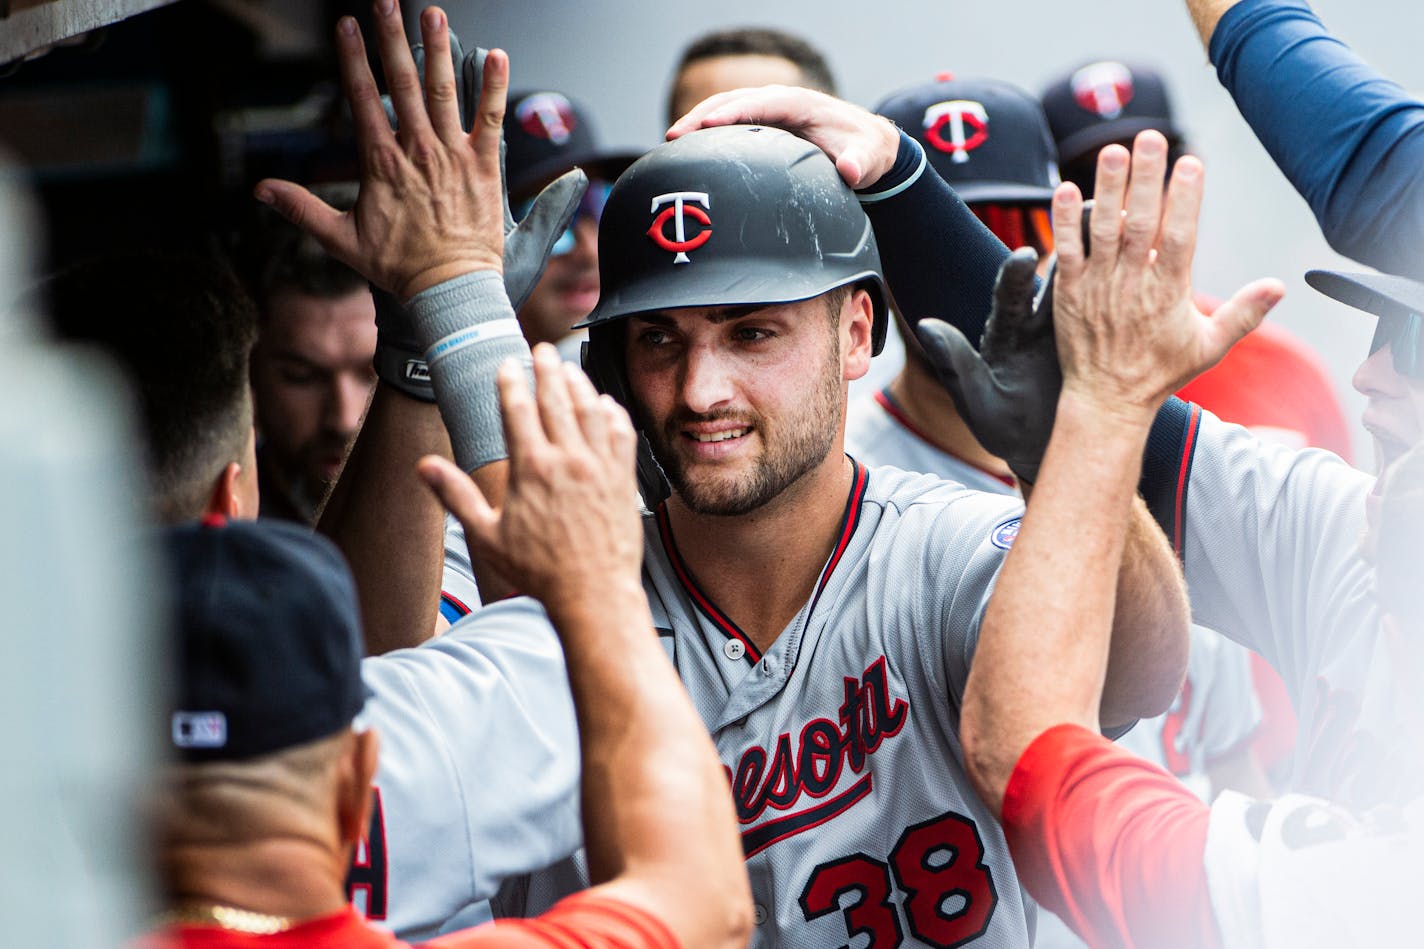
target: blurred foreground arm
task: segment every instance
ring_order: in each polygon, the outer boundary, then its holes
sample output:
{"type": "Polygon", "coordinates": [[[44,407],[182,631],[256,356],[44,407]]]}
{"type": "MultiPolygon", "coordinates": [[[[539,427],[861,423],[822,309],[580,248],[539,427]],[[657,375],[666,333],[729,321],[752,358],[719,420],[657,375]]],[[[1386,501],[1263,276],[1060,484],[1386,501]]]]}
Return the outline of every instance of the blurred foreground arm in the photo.
{"type": "Polygon", "coordinates": [[[599,396],[579,370],[561,364],[554,348],[542,344],[535,352],[536,403],[521,371],[507,362],[497,377],[511,462],[505,502],[497,513],[472,481],[444,458],[423,459],[419,472],[461,521],[471,548],[544,605],[563,642],[581,737],[585,836],[595,893],[630,903],[663,921],[687,947],[744,945],[750,931],[751,896],[725,777],[711,741],[654,633],[640,576],[643,544],[635,477],[635,434],[626,413],[607,396],[599,396]]]}

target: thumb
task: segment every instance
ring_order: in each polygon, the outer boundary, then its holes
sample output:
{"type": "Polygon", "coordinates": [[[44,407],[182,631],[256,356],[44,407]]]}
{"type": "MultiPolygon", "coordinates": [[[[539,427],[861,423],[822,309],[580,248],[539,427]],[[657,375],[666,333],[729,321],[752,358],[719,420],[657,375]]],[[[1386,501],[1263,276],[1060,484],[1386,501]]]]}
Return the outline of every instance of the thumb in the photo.
{"type": "Polygon", "coordinates": [[[442,506],[459,520],[464,528],[467,542],[482,549],[490,549],[494,544],[498,526],[498,517],[472,479],[448,459],[435,455],[427,455],[417,462],[417,473],[436,496],[442,506]]]}
{"type": "Polygon", "coordinates": [[[973,400],[967,397],[987,384],[987,367],[978,352],[959,329],[943,321],[931,318],[921,320],[915,330],[928,360],[935,370],[942,384],[961,407],[973,400]]]}
{"type": "Polygon", "coordinates": [[[1038,253],[1030,247],[1023,247],[1014,251],[1003,263],[997,275],[993,291],[993,307],[985,331],[984,349],[991,338],[1011,344],[1036,329],[1035,312],[1035,282],[1038,253]]]}
{"type": "Polygon", "coordinates": [[[1267,314],[1284,296],[1285,288],[1281,281],[1271,278],[1265,278],[1251,283],[1240,289],[1208,318],[1209,326],[1204,355],[1210,358],[1213,365],[1222,358],[1234,344],[1258,326],[1267,314]]]}
{"type": "Polygon", "coordinates": [[[258,183],[254,191],[256,199],[269,206],[291,223],[311,236],[330,254],[350,264],[348,228],[346,224],[346,215],[327,204],[304,187],[291,182],[278,179],[264,179],[258,183]]]}
{"type": "Polygon", "coordinates": [[[507,293],[515,310],[520,308],[542,275],[553,246],[569,225],[588,184],[587,177],[582,170],[576,168],[561,176],[540,192],[528,214],[506,237],[504,253],[504,274],[507,293]]]}

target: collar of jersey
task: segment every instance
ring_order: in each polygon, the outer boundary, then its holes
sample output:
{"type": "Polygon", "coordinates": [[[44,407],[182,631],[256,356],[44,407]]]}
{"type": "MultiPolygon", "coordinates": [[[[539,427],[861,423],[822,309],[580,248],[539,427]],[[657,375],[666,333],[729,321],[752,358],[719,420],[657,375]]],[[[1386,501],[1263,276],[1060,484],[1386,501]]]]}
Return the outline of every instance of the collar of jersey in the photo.
{"type": "MultiPolygon", "coordinates": [[[[729,639],[735,639],[744,645],[744,657],[748,663],[755,664],[761,660],[762,655],[753,642],[700,588],[683,561],[673,537],[665,501],[657,507],[656,515],[661,539],[671,565],[680,583],[699,610],[729,639]]],[[[848,546],[860,519],[863,501],[868,483],[868,468],[851,458],[854,470],[852,484],[847,500],[836,545],[822,571],[814,594],[804,614],[808,622],[824,589],[848,546]]]]}

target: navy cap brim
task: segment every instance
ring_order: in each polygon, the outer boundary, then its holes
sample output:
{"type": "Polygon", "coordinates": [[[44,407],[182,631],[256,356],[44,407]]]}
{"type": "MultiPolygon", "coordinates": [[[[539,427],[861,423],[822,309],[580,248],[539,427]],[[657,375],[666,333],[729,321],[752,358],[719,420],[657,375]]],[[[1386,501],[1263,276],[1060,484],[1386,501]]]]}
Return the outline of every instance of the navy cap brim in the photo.
{"type": "Polygon", "coordinates": [[[1424,284],[1407,278],[1384,274],[1350,273],[1322,270],[1311,270],[1305,274],[1306,281],[1313,289],[1351,307],[1377,316],[1400,317],[1412,314],[1424,314],[1424,284]]]}
{"type": "Polygon", "coordinates": [[[565,154],[552,157],[510,175],[509,192],[513,199],[533,197],[535,193],[560,176],[576,167],[583,169],[590,179],[599,179],[612,182],[643,154],[627,151],[608,151],[596,150],[573,155],[565,154]]]}
{"type": "Polygon", "coordinates": [[[1171,145],[1178,145],[1184,140],[1181,131],[1161,118],[1145,117],[1124,117],[1116,120],[1094,124],[1066,137],[1058,143],[1059,162],[1063,164],[1077,160],[1085,155],[1117,142],[1130,142],[1141,132],[1154,129],[1161,131],[1171,145]]]}

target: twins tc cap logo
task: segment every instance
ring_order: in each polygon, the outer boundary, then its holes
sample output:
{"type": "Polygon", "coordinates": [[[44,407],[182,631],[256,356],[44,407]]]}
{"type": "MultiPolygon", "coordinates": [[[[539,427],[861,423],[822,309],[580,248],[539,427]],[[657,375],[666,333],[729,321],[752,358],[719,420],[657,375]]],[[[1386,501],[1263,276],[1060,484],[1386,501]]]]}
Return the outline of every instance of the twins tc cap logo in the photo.
{"type": "Polygon", "coordinates": [[[969,153],[983,144],[988,138],[988,116],[984,106],[978,102],[970,100],[952,100],[933,104],[926,109],[923,120],[927,140],[936,149],[950,154],[952,162],[963,163],[970,161],[969,153]]]}
{"type": "Polygon", "coordinates": [[[523,130],[533,137],[547,140],[559,146],[567,143],[576,124],[573,108],[567,98],[556,92],[541,92],[526,96],[516,107],[516,118],[523,130]]]}
{"type": "Polygon", "coordinates": [[[687,252],[697,249],[707,242],[712,235],[711,218],[703,208],[710,209],[709,193],[685,191],[665,193],[652,198],[651,213],[658,214],[646,234],[660,247],[675,254],[674,264],[691,263],[687,252]],[[687,221],[689,217],[702,225],[701,230],[691,238],[687,237],[687,221]],[[669,238],[666,232],[669,220],[673,222],[673,237],[669,238]]]}
{"type": "Polygon", "coordinates": [[[1084,109],[1095,113],[1105,120],[1117,119],[1134,95],[1134,85],[1132,73],[1125,65],[1117,62],[1097,62],[1084,67],[1075,72],[1071,78],[1070,84],[1075,101],[1084,109]]]}

